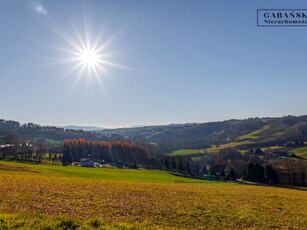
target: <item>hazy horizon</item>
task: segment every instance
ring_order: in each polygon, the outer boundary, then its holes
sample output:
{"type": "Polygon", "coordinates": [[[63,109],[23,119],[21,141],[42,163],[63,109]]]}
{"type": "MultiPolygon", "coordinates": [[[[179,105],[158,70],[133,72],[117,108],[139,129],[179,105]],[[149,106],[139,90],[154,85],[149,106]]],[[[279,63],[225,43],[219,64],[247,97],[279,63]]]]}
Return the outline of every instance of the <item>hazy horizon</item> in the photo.
{"type": "MultiPolygon", "coordinates": [[[[192,124],[196,124],[214,122],[219,122],[231,120],[241,120],[253,118],[277,118],[289,116],[296,116],[298,117],[307,115],[307,114],[294,115],[292,114],[286,114],[288,115],[278,116],[259,116],[240,118],[232,118],[219,120],[201,121],[181,122],[164,123],[150,124],[134,124],[126,126],[117,126],[111,127],[100,125],[80,124],[50,124],[40,123],[33,121],[25,121],[15,120],[21,124],[23,124],[32,123],[44,126],[53,126],[63,128],[71,126],[78,127],[82,127],[87,128],[91,127],[93,128],[110,129],[131,128],[141,127],[146,126],[160,126],[175,125],[192,124]]],[[[1,119],[7,120],[11,120],[13,119],[8,119],[0,118],[1,119]]]]}

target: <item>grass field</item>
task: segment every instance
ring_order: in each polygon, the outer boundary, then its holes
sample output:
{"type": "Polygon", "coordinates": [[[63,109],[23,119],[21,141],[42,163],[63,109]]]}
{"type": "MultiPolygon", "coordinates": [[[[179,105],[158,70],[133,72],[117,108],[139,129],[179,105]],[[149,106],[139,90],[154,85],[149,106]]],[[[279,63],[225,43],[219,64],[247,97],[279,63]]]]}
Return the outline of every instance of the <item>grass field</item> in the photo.
{"type": "Polygon", "coordinates": [[[238,140],[254,139],[258,139],[260,137],[256,135],[270,128],[270,125],[266,125],[264,126],[260,129],[244,135],[239,136],[237,139],[238,140]]]}
{"type": "Polygon", "coordinates": [[[170,153],[168,155],[172,156],[179,155],[184,155],[195,154],[199,152],[199,150],[197,149],[179,149],[181,150],[177,150],[170,153]]]}
{"type": "Polygon", "coordinates": [[[283,146],[271,146],[269,147],[261,148],[262,151],[266,151],[264,150],[269,149],[276,150],[277,151],[281,149],[285,149],[285,147],[283,146]]]}
{"type": "MultiPolygon", "coordinates": [[[[51,139],[47,139],[41,138],[44,140],[49,144],[60,144],[61,142],[62,141],[58,141],[51,139]]],[[[30,143],[37,142],[37,140],[41,139],[39,138],[36,138],[32,139],[23,139],[24,142],[30,143]]]]}
{"type": "Polygon", "coordinates": [[[208,229],[235,228],[303,228],[307,226],[307,197],[305,191],[274,187],[244,185],[228,182],[214,182],[178,177],[163,172],[148,170],[124,170],[72,167],[38,165],[4,162],[0,162],[0,229],[123,229],[208,229]]]}
{"type": "Polygon", "coordinates": [[[232,148],[239,147],[237,146],[253,143],[250,141],[243,141],[239,142],[231,142],[217,146],[212,147],[204,149],[205,152],[210,153],[216,153],[220,151],[222,149],[228,148],[232,148]]]}
{"type": "Polygon", "coordinates": [[[51,139],[46,139],[46,142],[49,144],[59,144],[62,142],[58,141],[51,139]]]}
{"type": "Polygon", "coordinates": [[[297,148],[291,150],[291,152],[297,155],[298,156],[303,158],[307,160],[307,146],[303,147],[297,148]]]}

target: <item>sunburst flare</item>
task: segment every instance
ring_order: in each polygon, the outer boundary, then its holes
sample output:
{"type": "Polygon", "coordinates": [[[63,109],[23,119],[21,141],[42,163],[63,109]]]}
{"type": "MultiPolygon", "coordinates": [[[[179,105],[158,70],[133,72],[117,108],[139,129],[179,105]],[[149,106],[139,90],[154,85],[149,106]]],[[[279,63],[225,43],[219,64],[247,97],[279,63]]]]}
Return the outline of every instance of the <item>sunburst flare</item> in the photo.
{"type": "Polygon", "coordinates": [[[98,80],[104,91],[103,83],[102,78],[107,75],[106,66],[121,68],[132,70],[129,67],[115,63],[109,60],[113,53],[108,53],[105,51],[112,42],[118,35],[121,32],[119,31],[108,39],[103,42],[101,41],[102,33],[102,29],[96,38],[93,42],[90,26],[87,22],[85,19],[85,32],[83,37],[77,28],[72,24],[75,34],[74,36],[68,35],[65,31],[58,29],[56,31],[60,36],[69,46],[65,48],[56,48],[62,52],[68,55],[56,63],[73,63],[72,67],[67,74],[77,73],[75,83],[72,90],[73,90],[83,76],[86,76],[89,80],[93,77],[98,80]]]}

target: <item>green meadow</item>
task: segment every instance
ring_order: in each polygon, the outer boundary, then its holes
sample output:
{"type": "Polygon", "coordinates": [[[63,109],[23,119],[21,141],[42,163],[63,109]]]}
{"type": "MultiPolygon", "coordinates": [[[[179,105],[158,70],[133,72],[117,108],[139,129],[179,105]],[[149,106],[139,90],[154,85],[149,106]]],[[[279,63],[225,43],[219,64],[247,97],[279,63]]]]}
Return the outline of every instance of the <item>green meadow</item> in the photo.
{"type": "Polygon", "coordinates": [[[296,148],[295,148],[290,151],[291,152],[297,155],[298,156],[303,158],[307,160],[307,146],[304,147],[296,148]]]}
{"type": "MultiPolygon", "coordinates": [[[[172,182],[176,181],[185,182],[203,182],[203,180],[200,180],[189,178],[175,176],[164,171],[139,169],[122,169],[100,168],[83,167],[75,166],[60,166],[54,165],[34,164],[11,162],[6,162],[0,161],[0,164],[5,164],[18,167],[22,167],[29,168],[33,170],[41,175],[46,176],[71,177],[84,178],[101,179],[114,180],[129,181],[152,182],[172,182]]],[[[19,173],[23,171],[16,171],[19,173]]]]}
{"type": "Polygon", "coordinates": [[[256,135],[259,134],[264,131],[270,128],[270,125],[266,125],[264,126],[260,129],[247,134],[242,135],[237,138],[237,140],[253,139],[257,139],[260,137],[256,135]]]}
{"type": "Polygon", "coordinates": [[[177,150],[172,152],[168,154],[169,156],[184,155],[195,154],[199,153],[199,150],[197,149],[179,149],[181,150],[177,150]]]}

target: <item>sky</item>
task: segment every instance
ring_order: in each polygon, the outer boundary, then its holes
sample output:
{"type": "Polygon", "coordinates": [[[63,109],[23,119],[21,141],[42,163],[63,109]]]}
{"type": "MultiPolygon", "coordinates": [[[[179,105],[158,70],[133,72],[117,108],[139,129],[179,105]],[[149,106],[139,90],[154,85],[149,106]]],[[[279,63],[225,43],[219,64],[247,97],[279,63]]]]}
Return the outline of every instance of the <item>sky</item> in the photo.
{"type": "Polygon", "coordinates": [[[306,43],[307,27],[257,27],[257,9],[307,9],[307,1],[251,1],[241,0],[235,1],[223,0],[219,1],[207,0],[156,0],[152,1],[138,0],[94,0],[90,1],[68,0],[0,0],[0,118],[25,122],[32,122],[44,125],[90,125],[109,128],[177,123],[217,121],[237,118],[262,117],[307,114],[307,76],[307,48],[306,43]],[[102,64],[99,79],[85,70],[79,78],[82,66],[72,72],[75,63],[62,61],[76,56],[63,51],[68,50],[77,51],[64,38],[70,37],[73,41],[78,42],[76,30],[85,41],[86,28],[90,28],[91,45],[102,30],[99,46],[106,44],[101,52],[107,62],[102,64]],[[118,65],[108,65],[112,62],[118,65]]]}

